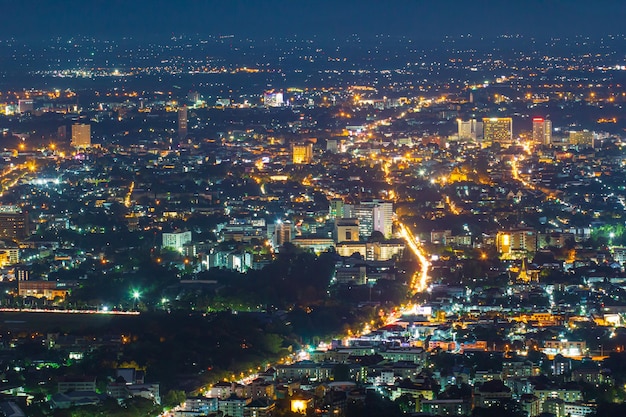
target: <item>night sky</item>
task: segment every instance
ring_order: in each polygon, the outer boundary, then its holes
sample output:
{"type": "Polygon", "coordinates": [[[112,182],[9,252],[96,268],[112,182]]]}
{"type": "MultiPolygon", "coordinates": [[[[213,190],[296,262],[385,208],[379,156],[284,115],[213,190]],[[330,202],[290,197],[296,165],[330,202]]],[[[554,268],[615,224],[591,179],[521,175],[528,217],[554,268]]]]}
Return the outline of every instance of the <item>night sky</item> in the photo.
{"type": "Polygon", "coordinates": [[[355,33],[364,37],[376,34],[405,35],[415,38],[433,39],[466,33],[483,36],[517,33],[538,38],[547,36],[598,35],[622,33],[626,19],[626,5],[623,0],[475,0],[413,0],[308,1],[296,0],[260,0],[256,1],[230,0],[215,1],[211,0],[87,0],[79,1],[57,0],[40,0],[32,1],[1,0],[0,37],[34,38],[61,35],[95,35],[113,38],[125,36],[146,37],[192,34],[230,34],[259,37],[277,36],[282,37],[299,36],[340,37],[355,33]]]}

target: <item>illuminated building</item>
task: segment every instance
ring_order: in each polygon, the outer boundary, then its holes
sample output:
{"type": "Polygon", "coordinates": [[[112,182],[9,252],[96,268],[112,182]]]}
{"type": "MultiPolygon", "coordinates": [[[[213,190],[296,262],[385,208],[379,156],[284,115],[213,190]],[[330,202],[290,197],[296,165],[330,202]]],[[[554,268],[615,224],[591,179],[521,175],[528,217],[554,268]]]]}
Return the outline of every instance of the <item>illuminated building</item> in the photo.
{"type": "Polygon", "coordinates": [[[580,131],[569,131],[569,141],[570,145],[582,147],[594,147],[594,133],[587,130],[580,131]]]}
{"type": "Polygon", "coordinates": [[[71,146],[78,148],[89,148],[91,145],[91,129],[89,124],[73,124],[72,127],[72,131],[71,146]]]}
{"type": "Polygon", "coordinates": [[[533,142],[537,144],[550,145],[552,142],[552,124],[550,120],[541,118],[542,117],[533,118],[533,125],[532,136],[533,142]]]}
{"type": "Polygon", "coordinates": [[[422,400],[420,403],[420,408],[421,412],[430,415],[442,415],[446,416],[453,415],[471,415],[471,403],[465,399],[434,399],[432,400],[422,400]]]}
{"type": "Polygon", "coordinates": [[[401,256],[405,248],[404,241],[373,242],[353,241],[350,242],[345,241],[335,245],[335,250],[337,254],[343,257],[349,257],[356,253],[360,254],[368,261],[387,261],[397,256],[401,256]]]}
{"type": "Polygon", "coordinates": [[[365,257],[367,250],[367,243],[358,241],[356,242],[346,242],[338,243],[335,248],[336,252],[339,256],[345,257],[349,257],[356,253],[363,255],[365,257]]]}
{"type": "Polygon", "coordinates": [[[343,217],[343,211],[344,203],[342,199],[338,198],[334,199],[332,199],[329,204],[329,214],[331,218],[343,217]]]}
{"type": "Polygon", "coordinates": [[[167,233],[163,233],[162,238],[162,247],[174,250],[182,253],[185,244],[192,242],[192,231],[184,231],[186,232],[178,231],[180,232],[167,233]]]}
{"type": "Polygon", "coordinates": [[[18,282],[19,281],[29,280],[30,276],[30,271],[27,269],[23,267],[16,267],[15,270],[15,278],[18,282]]]}
{"type": "Polygon", "coordinates": [[[62,288],[60,283],[55,281],[27,280],[18,281],[18,295],[22,297],[28,297],[45,298],[51,300],[58,297],[62,299],[65,298],[68,292],[68,288],[62,288]]]}
{"type": "Polygon", "coordinates": [[[26,238],[29,234],[29,221],[27,212],[23,212],[18,207],[10,206],[2,206],[0,209],[0,238],[5,238],[19,240],[26,238]]]}
{"type": "Polygon", "coordinates": [[[482,138],[483,130],[483,123],[478,121],[475,119],[471,119],[466,121],[459,119],[457,120],[458,128],[458,134],[459,140],[469,140],[476,141],[482,138]]]}
{"type": "Polygon", "coordinates": [[[0,267],[3,267],[9,265],[15,264],[19,262],[19,247],[0,247],[0,267]]]}
{"type": "Polygon", "coordinates": [[[510,145],[513,143],[512,128],[512,118],[483,118],[483,142],[486,147],[497,143],[501,145],[510,145]]]}
{"type": "Polygon", "coordinates": [[[537,233],[534,229],[528,228],[518,228],[505,231],[498,231],[496,238],[496,247],[499,254],[500,255],[505,258],[517,258],[521,259],[525,257],[528,252],[533,253],[537,251],[537,233]]]}
{"type": "Polygon", "coordinates": [[[373,209],[374,227],[373,225],[374,230],[382,233],[386,239],[392,238],[393,212],[393,203],[389,202],[373,202],[373,209]]]}
{"type": "Polygon", "coordinates": [[[312,160],[313,156],[313,146],[310,142],[306,144],[292,144],[292,160],[293,164],[310,164],[312,160]]]}
{"type": "Polygon", "coordinates": [[[20,99],[18,102],[18,111],[19,113],[23,113],[32,112],[34,109],[34,103],[32,99],[20,99]]]}
{"type": "Polygon", "coordinates": [[[228,250],[222,251],[215,248],[211,248],[205,258],[205,262],[208,268],[221,268],[233,270],[243,273],[252,267],[253,262],[253,258],[251,253],[243,251],[230,251],[228,250]]]}
{"type": "Polygon", "coordinates": [[[293,244],[306,250],[314,252],[317,254],[324,252],[334,247],[334,240],[330,238],[320,237],[297,237],[292,240],[293,244]]]}
{"type": "Polygon", "coordinates": [[[385,202],[378,200],[372,201],[365,201],[358,205],[344,205],[344,217],[349,218],[356,218],[359,222],[359,233],[361,237],[367,238],[375,231],[380,231],[387,240],[392,237],[393,214],[393,202],[385,202]]]}
{"type": "Polygon", "coordinates": [[[284,105],[284,96],[282,92],[274,92],[273,90],[264,93],[264,103],[266,107],[280,107],[284,105]]]}
{"type": "Polygon", "coordinates": [[[549,355],[553,355],[560,354],[566,357],[580,356],[586,353],[587,349],[585,341],[579,341],[561,339],[561,340],[544,340],[543,352],[549,355]]]}
{"type": "Polygon", "coordinates": [[[223,415],[227,415],[233,417],[244,417],[244,412],[246,405],[250,403],[253,400],[249,398],[240,398],[233,394],[227,398],[218,400],[218,409],[223,415]]]}
{"type": "Polygon", "coordinates": [[[337,243],[346,242],[357,242],[360,240],[359,227],[359,223],[358,219],[354,218],[337,218],[335,222],[335,235],[337,243]]]}
{"type": "Polygon", "coordinates": [[[178,113],[178,135],[179,139],[185,139],[188,133],[188,111],[186,106],[181,107],[183,108],[179,108],[178,113]]]}
{"type": "Polygon", "coordinates": [[[274,224],[268,225],[268,238],[272,240],[274,246],[281,246],[286,243],[291,242],[293,237],[294,225],[289,221],[278,221],[274,224]]]}

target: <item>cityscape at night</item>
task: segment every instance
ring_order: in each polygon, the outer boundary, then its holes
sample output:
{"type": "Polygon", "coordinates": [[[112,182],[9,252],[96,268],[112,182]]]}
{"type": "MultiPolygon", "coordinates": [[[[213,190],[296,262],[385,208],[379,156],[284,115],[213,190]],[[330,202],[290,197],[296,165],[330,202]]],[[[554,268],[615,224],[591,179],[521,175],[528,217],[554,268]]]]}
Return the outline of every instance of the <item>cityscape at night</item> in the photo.
{"type": "Polygon", "coordinates": [[[597,417],[626,415],[626,6],[617,0],[477,0],[317,1],[115,0],[0,2],[0,193],[0,417],[377,417],[420,416],[525,417],[597,417]]]}

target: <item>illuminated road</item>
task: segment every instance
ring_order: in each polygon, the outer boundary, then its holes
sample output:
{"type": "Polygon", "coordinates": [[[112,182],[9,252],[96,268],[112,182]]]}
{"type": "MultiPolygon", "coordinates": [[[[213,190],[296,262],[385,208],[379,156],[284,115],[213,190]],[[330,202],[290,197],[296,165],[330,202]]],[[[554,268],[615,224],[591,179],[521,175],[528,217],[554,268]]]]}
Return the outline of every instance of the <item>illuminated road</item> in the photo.
{"type": "Polygon", "coordinates": [[[133,181],[132,181],[129,187],[129,189],[124,200],[124,204],[127,208],[131,207],[132,203],[132,194],[134,190],[135,186],[135,182],[133,181]]]}
{"type": "Polygon", "coordinates": [[[539,187],[527,181],[521,176],[518,161],[524,161],[524,156],[516,157],[511,160],[511,170],[512,178],[521,183],[525,187],[530,190],[538,190],[545,194],[545,199],[552,199],[556,198],[560,191],[558,190],[552,190],[545,187],[539,187]]]}
{"type": "Polygon", "coordinates": [[[400,230],[400,234],[406,241],[408,246],[417,258],[420,268],[420,269],[413,277],[410,283],[412,294],[425,291],[428,285],[429,279],[428,271],[430,266],[427,256],[420,242],[404,224],[398,221],[398,225],[400,230]]]}
{"type": "Polygon", "coordinates": [[[450,212],[454,215],[458,215],[462,214],[462,210],[458,208],[454,202],[452,201],[448,195],[444,195],[444,200],[448,207],[450,212]]]}
{"type": "Polygon", "coordinates": [[[31,313],[61,314],[75,314],[82,315],[87,314],[110,315],[138,315],[141,313],[137,311],[127,311],[105,310],[84,310],[72,309],[68,310],[54,309],[30,308],[0,308],[0,312],[8,312],[31,313]]]}
{"type": "Polygon", "coordinates": [[[528,182],[523,178],[521,177],[518,164],[518,158],[516,157],[511,160],[511,172],[513,179],[519,182],[525,187],[531,189],[535,189],[534,185],[528,182]]]}
{"type": "MultiPolygon", "coordinates": [[[[418,260],[419,265],[419,269],[411,279],[410,286],[410,291],[411,295],[425,291],[428,285],[429,279],[428,271],[430,267],[427,254],[419,241],[413,234],[406,225],[396,219],[400,235],[406,242],[408,246],[418,260]]],[[[384,175],[385,182],[390,186],[387,195],[389,199],[396,203],[398,196],[393,188],[394,182],[391,169],[392,163],[390,160],[383,160],[380,165],[384,175]]],[[[460,214],[460,210],[455,207],[453,202],[447,196],[447,202],[453,214],[460,214]]],[[[402,113],[398,119],[405,117],[407,113],[402,113]]]]}

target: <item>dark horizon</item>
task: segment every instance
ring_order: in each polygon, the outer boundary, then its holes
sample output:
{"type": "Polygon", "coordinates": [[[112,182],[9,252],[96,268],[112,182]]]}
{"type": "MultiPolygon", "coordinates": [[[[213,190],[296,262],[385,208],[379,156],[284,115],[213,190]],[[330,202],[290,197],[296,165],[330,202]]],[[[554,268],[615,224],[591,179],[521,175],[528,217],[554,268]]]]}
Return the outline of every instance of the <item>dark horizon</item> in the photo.
{"type": "Polygon", "coordinates": [[[137,0],[130,2],[121,0],[76,2],[65,0],[42,0],[35,3],[35,7],[30,3],[0,0],[0,6],[6,18],[0,28],[0,38],[36,39],[58,36],[92,36],[110,38],[134,37],[145,38],[200,34],[205,35],[232,34],[237,36],[268,37],[315,36],[323,38],[341,37],[355,34],[366,37],[383,34],[421,39],[438,39],[449,35],[496,36],[504,34],[517,34],[537,38],[580,35],[593,36],[622,33],[626,9],[619,0],[601,0],[594,2],[579,0],[557,0],[549,1],[533,0],[512,2],[488,0],[470,2],[457,0],[429,1],[417,1],[399,0],[391,4],[372,0],[333,2],[328,0],[300,2],[269,0],[261,2],[240,1],[193,1],[137,0]]]}

